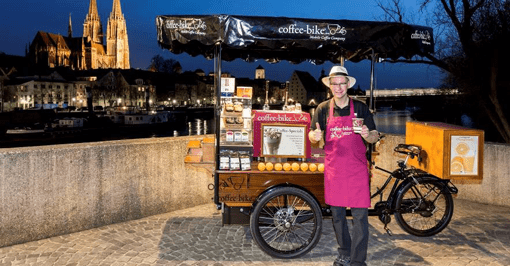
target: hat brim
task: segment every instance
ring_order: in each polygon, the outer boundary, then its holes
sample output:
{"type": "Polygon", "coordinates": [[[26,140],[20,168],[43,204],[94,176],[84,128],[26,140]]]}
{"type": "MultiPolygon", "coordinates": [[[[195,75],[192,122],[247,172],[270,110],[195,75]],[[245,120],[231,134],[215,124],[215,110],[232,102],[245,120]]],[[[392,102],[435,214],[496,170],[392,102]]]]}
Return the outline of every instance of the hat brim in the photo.
{"type": "MultiPolygon", "coordinates": [[[[336,76],[327,76],[322,78],[322,82],[329,88],[330,88],[330,78],[336,76]]],[[[347,77],[349,80],[349,84],[348,88],[352,88],[355,84],[356,83],[356,79],[354,77],[348,76],[344,76],[347,77]]]]}

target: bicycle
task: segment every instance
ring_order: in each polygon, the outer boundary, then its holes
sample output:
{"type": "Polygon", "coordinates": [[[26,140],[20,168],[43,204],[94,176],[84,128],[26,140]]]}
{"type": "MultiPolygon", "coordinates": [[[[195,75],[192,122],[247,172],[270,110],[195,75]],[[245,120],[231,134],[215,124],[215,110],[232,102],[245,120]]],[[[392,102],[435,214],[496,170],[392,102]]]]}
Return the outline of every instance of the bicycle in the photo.
{"type": "Polygon", "coordinates": [[[375,169],[388,173],[389,175],[385,183],[371,197],[381,196],[381,200],[375,204],[374,209],[388,234],[392,235],[391,231],[386,227],[391,220],[392,213],[400,227],[405,231],[413,235],[420,236],[432,236],[442,231],[449,223],[453,214],[454,206],[452,194],[458,193],[458,189],[447,179],[441,179],[429,173],[422,170],[407,166],[407,160],[416,158],[421,163],[421,147],[416,145],[400,144],[393,148],[395,152],[407,155],[405,159],[397,161],[398,168],[392,172],[375,165],[375,169]],[[396,179],[386,201],[382,200],[382,193],[392,179],[396,179]]]}
{"type": "MultiPolygon", "coordinates": [[[[392,172],[375,165],[375,169],[388,173],[389,175],[383,186],[374,193],[371,198],[380,196],[381,200],[375,204],[374,208],[369,210],[369,216],[378,216],[388,234],[393,235],[387,227],[392,215],[403,230],[413,235],[422,237],[435,235],[445,229],[451,220],[454,210],[453,195],[459,191],[449,180],[439,178],[431,174],[407,165],[408,160],[416,158],[421,161],[421,149],[418,145],[400,144],[393,148],[395,152],[406,155],[406,159],[397,161],[398,168],[392,172]],[[383,201],[383,192],[394,178],[394,182],[387,199],[383,201]]],[[[262,250],[273,257],[290,259],[301,256],[313,249],[320,239],[323,216],[331,215],[329,208],[322,208],[316,197],[304,188],[289,185],[272,188],[258,198],[250,212],[250,230],[255,240],[262,250]]]]}

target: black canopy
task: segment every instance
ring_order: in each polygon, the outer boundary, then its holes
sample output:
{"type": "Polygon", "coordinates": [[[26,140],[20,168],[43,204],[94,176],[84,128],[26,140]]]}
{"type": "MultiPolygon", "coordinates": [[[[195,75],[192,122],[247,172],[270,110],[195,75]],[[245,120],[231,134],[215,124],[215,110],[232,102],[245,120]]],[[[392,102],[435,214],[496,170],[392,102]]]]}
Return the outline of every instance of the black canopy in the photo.
{"type": "Polygon", "coordinates": [[[280,17],[266,17],[219,15],[190,15],[174,16],[170,15],[156,17],[158,44],[176,54],[185,52],[193,56],[202,55],[209,59],[214,58],[214,51],[216,44],[221,45],[221,60],[231,61],[238,58],[248,61],[252,61],[256,59],[264,59],[270,62],[276,62],[283,60],[298,63],[307,60],[315,64],[320,64],[328,60],[336,63],[341,62],[342,58],[355,62],[372,58],[372,53],[381,58],[397,59],[401,57],[410,58],[416,55],[423,56],[434,51],[434,45],[432,29],[428,27],[388,22],[345,20],[311,19],[280,17]]]}

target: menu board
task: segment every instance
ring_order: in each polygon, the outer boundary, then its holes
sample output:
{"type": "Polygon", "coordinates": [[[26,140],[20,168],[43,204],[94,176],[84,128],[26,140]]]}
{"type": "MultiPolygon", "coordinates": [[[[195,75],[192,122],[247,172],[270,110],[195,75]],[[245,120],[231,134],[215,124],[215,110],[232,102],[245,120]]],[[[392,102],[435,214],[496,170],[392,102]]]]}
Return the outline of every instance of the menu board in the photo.
{"type": "Polygon", "coordinates": [[[310,128],[310,114],[305,112],[292,112],[277,110],[253,110],[253,157],[277,157],[300,158],[311,158],[311,147],[310,142],[307,136],[310,128]],[[279,132],[272,134],[273,140],[268,140],[264,141],[265,132],[279,132]],[[275,146],[279,140],[278,149],[275,146]]]}
{"type": "Polygon", "coordinates": [[[262,156],[269,157],[304,157],[305,155],[306,125],[297,125],[275,124],[262,124],[262,132],[263,132],[261,141],[262,145],[262,156]]]}
{"type": "Polygon", "coordinates": [[[478,158],[479,154],[478,147],[478,136],[459,136],[451,135],[451,148],[450,175],[478,175],[478,158]]]}
{"type": "Polygon", "coordinates": [[[224,97],[232,97],[234,96],[235,88],[235,78],[230,78],[222,77],[221,80],[221,96],[224,97]]]}

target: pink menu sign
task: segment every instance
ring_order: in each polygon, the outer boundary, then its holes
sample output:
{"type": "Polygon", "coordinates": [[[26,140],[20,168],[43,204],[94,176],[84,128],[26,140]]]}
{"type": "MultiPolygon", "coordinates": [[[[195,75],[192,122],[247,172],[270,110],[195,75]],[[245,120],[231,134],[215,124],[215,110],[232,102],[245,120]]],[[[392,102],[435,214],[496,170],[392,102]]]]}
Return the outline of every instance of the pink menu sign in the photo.
{"type": "Polygon", "coordinates": [[[280,147],[280,153],[287,154],[286,151],[291,152],[292,157],[311,158],[311,151],[310,142],[308,139],[308,133],[310,129],[311,118],[309,113],[303,112],[287,112],[275,110],[273,111],[253,110],[253,140],[254,152],[253,157],[271,156],[271,152],[264,149],[263,145],[264,129],[278,129],[280,126],[288,132],[289,136],[293,141],[293,145],[280,147]],[[296,126],[294,131],[292,126],[296,126]]]}

